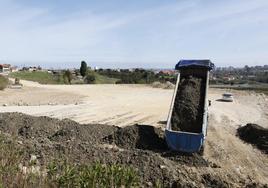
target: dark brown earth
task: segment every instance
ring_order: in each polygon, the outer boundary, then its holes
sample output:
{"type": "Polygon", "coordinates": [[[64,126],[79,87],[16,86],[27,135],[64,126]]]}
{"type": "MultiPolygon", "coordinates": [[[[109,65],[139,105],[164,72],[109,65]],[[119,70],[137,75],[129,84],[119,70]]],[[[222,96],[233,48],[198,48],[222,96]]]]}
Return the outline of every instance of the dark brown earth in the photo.
{"type": "Polygon", "coordinates": [[[237,129],[237,133],[240,138],[246,142],[251,144],[255,146],[262,151],[267,154],[268,154],[268,129],[262,127],[256,124],[250,124],[250,123],[246,125],[237,129]]]}
{"type": "Polygon", "coordinates": [[[236,182],[234,178],[230,179],[227,172],[220,168],[220,164],[215,164],[205,159],[201,156],[197,154],[191,154],[173,153],[169,151],[165,143],[162,130],[146,125],[135,125],[122,128],[113,126],[92,124],[83,125],[67,119],[63,120],[59,120],[47,117],[34,117],[18,113],[4,113],[0,115],[0,131],[4,134],[16,139],[25,151],[25,160],[29,160],[32,154],[36,155],[41,165],[46,163],[52,159],[59,158],[64,158],[71,162],[82,164],[92,163],[97,161],[109,164],[124,164],[138,169],[139,174],[145,187],[153,185],[155,181],[160,181],[166,187],[245,187],[248,183],[248,179],[239,178],[236,182]]]}
{"type": "Polygon", "coordinates": [[[172,130],[199,133],[202,131],[202,127],[204,106],[205,84],[205,79],[191,76],[181,78],[178,88],[174,104],[174,107],[171,120],[172,130]]]}

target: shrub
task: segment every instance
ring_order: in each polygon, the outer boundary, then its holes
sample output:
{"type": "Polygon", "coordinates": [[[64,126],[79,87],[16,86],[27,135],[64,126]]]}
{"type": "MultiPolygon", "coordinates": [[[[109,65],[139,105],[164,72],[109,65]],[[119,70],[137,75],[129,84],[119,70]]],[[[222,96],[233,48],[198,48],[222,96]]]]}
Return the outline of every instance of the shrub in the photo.
{"type": "Polygon", "coordinates": [[[8,84],[8,79],[5,77],[1,75],[0,76],[0,90],[2,90],[6,88],[8,84]]]}
{"type": "Polygon", "coordinates": [[[85,83],[89,84],[93,84],[95,82],[96,78],[93,72],[88,72],[87,76],[85,78],[85,83]]]}
{"type": "Polygon", "coordinates": [[[70,70],[66,70],[66,72],[65,70],[63,75],[64,81],[64,83],[69,84],[70,84],[72,79],[73,79],[72,72],[71,74],[70,70]]]}

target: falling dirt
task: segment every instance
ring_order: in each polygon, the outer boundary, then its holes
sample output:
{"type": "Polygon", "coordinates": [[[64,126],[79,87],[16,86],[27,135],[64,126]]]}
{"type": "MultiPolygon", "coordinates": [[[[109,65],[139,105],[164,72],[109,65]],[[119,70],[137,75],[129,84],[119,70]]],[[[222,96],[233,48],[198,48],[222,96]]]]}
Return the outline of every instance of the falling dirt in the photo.
{"type": "MultiPolygon", "coordinates": [[[[34,117],[18,113],[4,113],[0,115],[0,131],[4,134],[16,139],[21,146],[25,151],[25,160],[29,160],[31,155],[35,154],[41,165],[46,163],[52,159],[61,157],[66,158],[71,162],[82,164],[86,164],[98,161],[109,164],[122,164],[131,166],[137,169],[145,187],[153,184],[154,182],[159,181],[166,187],[245,187],[248,183],[248,179],[244,177],[244,181],[240,181],[242,177],[238,179],[228,179],[228,171],[221,171],[220,163],[217,165],[197,154],[190,154],[174,153],[169,151],[165,143],[163,130],[146,125],[135,125],[122,128],[114,126],[91,124],[79,124],[73,121],[67,119],[61,120],[45,117],[34,117]]],[[[250,180],[254,183],[254,180],[250,180]]]]}
{"type": "Polygon", "coordinates": [[[250,124],[250,123],[246,125],[237,129],[237,133],[240,138],[246,142],[256,146],[259,149],[265,153],[268,154],[268,129],[262,127],[256,124],[250,124]]]}
{"type": "Polygon", "coordinates": [[[173,112],[171,120],[172,130],[190,132],[199,133],[202,131],[202,127],[204,106],[205,84],[205,79],[191,76],[181,78],[180,82],[178,86],[176,97],[175,99],[173,112]]]}

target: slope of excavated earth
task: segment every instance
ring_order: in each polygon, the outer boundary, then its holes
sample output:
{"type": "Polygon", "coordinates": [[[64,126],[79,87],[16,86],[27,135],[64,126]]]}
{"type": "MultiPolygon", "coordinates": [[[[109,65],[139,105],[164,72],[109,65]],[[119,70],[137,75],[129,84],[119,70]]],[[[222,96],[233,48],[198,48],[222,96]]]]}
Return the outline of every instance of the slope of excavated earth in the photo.
{"type": "Polygon", "coordinates": [[[172,115],[171,120],[172,129],[176,131],[184,131],[189,132],[200,133],[202,130],[203,115],[205,88],[205,83],[204,78],[201,78],[190,76],[181,78],[176,95],[174,103],[174,107],[172,115]]]}
{"type": "Polygon", "coordinates": [[[241,187],[249,186],[258,187],[261,186],[253,180],[244,177],[230,179],[228,172],[220,168],[220,164],[215,164],[196,154],[189,154],[173,153],[169,151],[165,143],[162,130],[150,126],[140,125],[129,126],[124,128],[120,128],[113,126],[101,125],[93,124],[83,125],[67,119],[61,120],[45,117],[34,117],[18,113],[4,113],[0,115],[0,131],[4,134],[15,138],[26,151],[25,160],[29,159],[32,154],[36,155],[41,165],[54,158],[62,157],[67,158],[70,162],[81,163],[90,163],[98,161],[109,164],[114,163],[129,165],[137,169],[145,187],[150,185],[154,182],[159,181],[166,187],[241,187]]]}
{"type": "Polygon", "coordinates": [[[246,125],[237,129],[237,133],[240,138],[246,142],[256,146],[259,149],[265,153],[268,154],[268,129],[262,127],[256,124],[252,124],[250,123],[246,125]]]}

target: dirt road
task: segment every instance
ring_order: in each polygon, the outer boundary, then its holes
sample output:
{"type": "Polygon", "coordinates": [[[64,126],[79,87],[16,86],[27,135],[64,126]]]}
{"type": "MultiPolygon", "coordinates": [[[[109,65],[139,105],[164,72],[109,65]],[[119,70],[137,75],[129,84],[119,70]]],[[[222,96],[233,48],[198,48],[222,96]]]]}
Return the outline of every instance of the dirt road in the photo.
{"type": "MultiPolygon", "coordinates": [[[[41,116],[45,115],[62,119],[69,118],[80,123],[97,123],[121,126],[131,125],[137,123],[158,126],[163,128],[167,117],[172,96],[174,90],[168,90],[152,88],[148,86],[134,85],[41,85],[31,82],[23,81],[24,89],[20,90],[8,89],[0,93],[0,112],[21,112],[36,116],[41,116]],[[19,106],[16,101],[22,101],[19,106]],[[8,106],[1,106],[4,104],[8,106]]],[[[212,101],[212,105],[209,109],[209,125],[207,141],[205,152],[205,157],[221,167],[219,168],[213,168],[213,171],[220,174],[223,171],[228,171],[231,176],[227,178],[253,178],[259,182],[264,183],[268,183],[268,157],[250,145],[243,142],[236,136],[236,128],[247,123],[256,123],[264,127],[268,128],[268,98],[264,95],[240,91],[231,91],[234,95],[235,101],[232,103],[228,103],[217,101],[225,90],[217,89],[210,89],[208,98],[212,101]]],[[[202,171],[202,168],[192,168],[191,171],[202,171]]]]}

